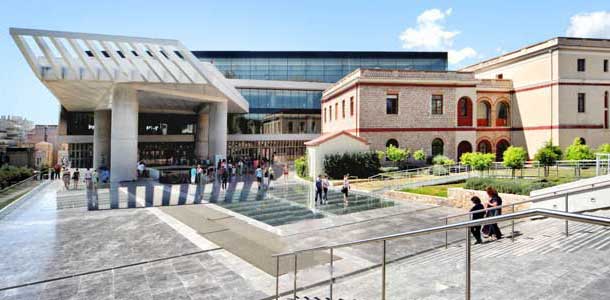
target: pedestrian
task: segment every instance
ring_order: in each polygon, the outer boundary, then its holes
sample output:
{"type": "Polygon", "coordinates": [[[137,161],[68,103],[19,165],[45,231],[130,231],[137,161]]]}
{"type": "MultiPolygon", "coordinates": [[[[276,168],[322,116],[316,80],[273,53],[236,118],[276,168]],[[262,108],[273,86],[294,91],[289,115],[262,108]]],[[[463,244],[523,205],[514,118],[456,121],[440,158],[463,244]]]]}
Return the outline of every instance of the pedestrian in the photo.
{"type": "MultiPolygon", "coordinates": [[[[497,191],[491,187],[486,188],[486,192],[490,199],[487,204],[487,209],[497,207],[502,205],[502,200],[499,196],[497,191]]],[[[494,223],[489,225],[489,236],[495,236],[496,239],[502,239],[503,236],[497,224],[498,223],[494,223]]],[[[501,208],[497,208],[488,210],[486,216],[488,217],[492,217],[501,215],[501,208]]]]}
{"type": "Polygon", "coordinates": [[[61,167],[61,165],[59,164],[55,164],[54,167],[54,179],[60,179],[61,167]]]}
{"type": "Polygon", "coordinates": [[[143,176],[144,171],[145,167],[142,161],[139,161],[137,165],[137,176],[138,178],[143,176]]]}
{"type": "Polygon", "coordinates": [[[72,176],[73,183],[73,187],[75,190],[78,189],[78,185],[80,174],[78,168],[76,168],[73,173],[72,176]]]}
{"type": "Polygon", "coordinates": [[[323,200],[322,195],[323,186],[322,181],[322,176],[320,175],[319,174],[315,181],[315,204],[319,203],[318,202],[318,198],[320,199],[320,203],[322,203],[323,200]]]}
{"type": "Polygon", "coordinates": [[[268,188],[269,184],[269,169],[266,167],[264,167],[264,177],[263,186],[266,190],[268,188]]]}
{"type": "MultiPolygon", "coordinates": [[[[485,211],[483,211],[485,208],[481,202],[480,198],[476,196],[471,197],[471,202],[475,205],[470,209],[471,215],[471,219],[474,220],[481,219],[485,217],[485,211]]],[[[481,225],[476,225],[478,226],[474,226],[470,227],[470,231],[476,241],[475,244],[480,244],[482,243],[481,234],[481,225]]]]}
{"type": "Polygon", "coordinates": [[[274,179],[275,175],[274,176],[274,171],[272,166],[269,166],[268,171],[269,175],[268,184],[268,188],[271,189],[271,184],[274,179]]]}
{"type": "Polygon", "coordinates": [[[262,168],[259,167],[261,166],[258,166],[255,171],[255,176],[258,183],[258,188],[260,191],[261,187],[263,178],[263,173],[262,168]]]}
{"type": "Polygon", "coordinates": [[[86,186],[87,189],[92,188],[92,170],[91,172],[90,168],[86,168],[86,169],[84,173],[84,178],[86,186]]]}
{"type": "Polygon", "coordinates": [[[63,175],[62,179],[64,183],[65,190],[69,190],[69,186],[71,177],[70,171],[67,169],[65,169],[63,173],[63,175]]]}
{"type": "Polygon", "coordinates": [[[288,164],[285,164],[283,168],[283,175],[285,179],[284,178],[285,182],[286,184],[288,179],[289,173],[288,164]]]}
{"type": "Polygon", "coordinates": [[[197,170],[194,165],[190,169],[190,180],[191,184],[195,184],[196,182],[197,170]]]}
{"type": "Polygon", "coordinates": [[[222,166],[221,169],[222,170],[221,177],[221,188],[222,190],[226,190],[227,188],[228,176],[229,178],[229,173],[225,166],[222,166]]]}
{"type": "Polygon", "coordinates": [[[345,204],[349,204],[348,195],[350,189],[349,178],[349,174],[345,174],[343,180],[343,184],[341,192],[343,193],[344,197],[344,202],[345,204]]]}
{"type": "Polygon", "coordinates": [[[325,204],[326,204],[328,200],[327,195],[328,197],[328,191],[330,186],[330,182],[327,175],[325,175],[322,180],[323,195],[324,203],[325,204]]]}
{"type": "Polygon", "coordinates": [[[198,163],[196,170],[196,182],[197,184],[201,184],[203,179],[203,169],[201,165],[199,164],[198,163]]]}

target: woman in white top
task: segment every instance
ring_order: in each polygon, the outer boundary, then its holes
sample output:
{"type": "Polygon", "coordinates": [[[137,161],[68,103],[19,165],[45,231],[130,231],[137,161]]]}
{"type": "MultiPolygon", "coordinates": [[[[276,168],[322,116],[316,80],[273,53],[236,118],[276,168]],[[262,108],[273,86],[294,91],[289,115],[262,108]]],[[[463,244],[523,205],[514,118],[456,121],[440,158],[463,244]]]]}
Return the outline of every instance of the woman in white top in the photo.
{"type": "Polygon", "coordinates": [[[347,204],[349,203],[348,198],[348,194],[350,187],[349,181],[348,179],[349,175],[347,173],[345,176],[344,174],[343,185],[341,192],[344,194],[344,200],[345,204],[347,204]]]}

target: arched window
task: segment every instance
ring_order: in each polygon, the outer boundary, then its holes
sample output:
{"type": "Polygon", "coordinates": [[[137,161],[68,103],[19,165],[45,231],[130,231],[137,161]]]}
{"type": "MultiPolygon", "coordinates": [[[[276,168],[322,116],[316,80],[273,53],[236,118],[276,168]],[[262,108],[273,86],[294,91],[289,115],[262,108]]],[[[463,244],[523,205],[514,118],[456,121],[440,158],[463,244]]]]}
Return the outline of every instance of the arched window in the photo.
{"type": "Polygon", "coordinates": [[[477,152],[484,153],[491,153],[492,151],[491,143],[487,140],[482,140],[478,143],[477,148],[477,152]]]}
{"type": "Polygon", "coordinates": [[[507,103],[505,102],[501,102],[497,104],[497,113],[496,126],[508,126],[509,124],[509,107],[507,103]]]}
{"type": "Polygon", "coordinates": [[[439,138],[436,138],[432,141],[431,146],[431,151],[432,157],[439,155],[443,155],[444,151],[444,144],[443,140],[439,138]]]}
{"type": "Polygon", "coordinates": [[[579,137],[580,144],[582,145],[586,145],[586,141],[583,137],[579,137]]]}
{"type": "Polygon", "coordinates": [[[491,105],[486,101],[480,101],[477,105],[477,126],[483,127],[487,127],[491,125],[491,105]]]}
{"type": "Polygon", "coordinates": [[[462,97],[458,102],[457,117],[458,121],[458,126],[472,126],[472,101],[467,97],[462,97]]]}
{"type": "Polygon", "coordinates": [[[463,141],[458,144],[457,153],[457,159],[459,160],[464,153],[468,153],[472,152],[472,145],[467,141],[463,141]]]}
{"type": "Polygon", "coordinates": [[[496,143],[496,161],[503,161],[503,155],[506,150],[510,145],[508,141],[503,139],[496,143]]]}
{"type": "Polygon", "coordinates": [[[399,147],[399,144],[397,140],[395,139],[389,139],[386,143],[386,148],[390,146],[391,145],[397,148],[399,147]]]}

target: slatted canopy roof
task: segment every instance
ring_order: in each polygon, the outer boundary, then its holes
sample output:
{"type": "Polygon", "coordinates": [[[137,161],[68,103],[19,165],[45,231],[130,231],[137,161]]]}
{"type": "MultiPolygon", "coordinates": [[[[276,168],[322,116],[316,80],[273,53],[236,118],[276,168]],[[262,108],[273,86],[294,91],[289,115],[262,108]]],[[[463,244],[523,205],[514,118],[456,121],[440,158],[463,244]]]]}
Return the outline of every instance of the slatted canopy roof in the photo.
{"type": "Polygon", "coordinates": [[[195,111],[204,103],[228,101],[228,112],[248,112],[248,103],[234,87],[213,65],[200,61],[177,40],[144,38],[83,33],[11,28],[10,33],[34,73],[58,99],[68,111],[85,111],[110,108],[113,88],[117,85],[127,85],[137,90],[141,108],[147,108],[146,104],[153,103],[158,108],[169,107],[195,111]]]}

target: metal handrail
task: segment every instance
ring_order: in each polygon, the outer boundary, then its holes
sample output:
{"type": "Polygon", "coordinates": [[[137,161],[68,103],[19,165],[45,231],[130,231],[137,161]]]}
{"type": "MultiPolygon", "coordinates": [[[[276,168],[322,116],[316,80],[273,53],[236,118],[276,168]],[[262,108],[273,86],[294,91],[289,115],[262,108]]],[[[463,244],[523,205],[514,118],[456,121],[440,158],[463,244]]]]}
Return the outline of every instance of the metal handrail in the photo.
{"type": "MultiPolygon", "coordinates": [[[[466,229],[466,276],[465,299],[470,299],[470,233],[469,231],[470,227],[483,225],[524,218],[540,216],[566,220],[566,225],[568,221],[573,221],[604,226],[610,226],[610,218],[588,215],[584,215],[547,209],[537,208],[513,213],[481,219],[467,221],[400,233],[365,239],[331,245],[315,247],[271,255],[276,258],[276,267],[278,271],[276,274],[276,299],[279,299],[279,265],[281,257],[294,256],[294,275],[293,298],[296,299],[297,285],[297,259],[298,255],[308,252],[330,250],[330,260],[332,263],[334,249],[349,247],[364,244],[379,242],[383,242],[382,281],[382,299],[385,299],[386,283],[386,259],[385,261],[387,241],[403,238],[419,236],[442,232],[446,232],[451,230],[466,229]]],[[[330,289],[331,300],[332,298],[332,283],[333,281],[331,268],[330,289]]]]}
{"type": "Polygon", "coordinates": [[[533,203],[543,201],[561,196],[572,195],[608,187],[610,187],[610,180],[606,181],[603,181],[604,184],[594,184],[586,185],[586,187],[580,187],[568,188],[564,190],[546,193],[530,197],[530,199],[488,208],[446,216],[444,217],[440,217],[439,220],[456,218],[481,212],[485,212],[506,207],[512,207],[523,204],[529,203],[533,203]],[[571,190],[576,188],[580,188],[579,189],[572,191],[571,190]]]}

